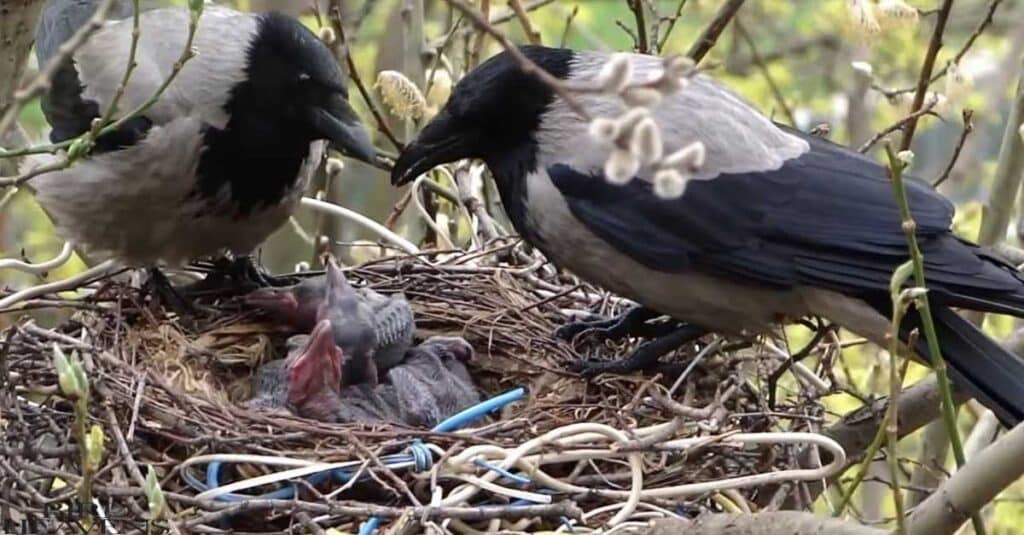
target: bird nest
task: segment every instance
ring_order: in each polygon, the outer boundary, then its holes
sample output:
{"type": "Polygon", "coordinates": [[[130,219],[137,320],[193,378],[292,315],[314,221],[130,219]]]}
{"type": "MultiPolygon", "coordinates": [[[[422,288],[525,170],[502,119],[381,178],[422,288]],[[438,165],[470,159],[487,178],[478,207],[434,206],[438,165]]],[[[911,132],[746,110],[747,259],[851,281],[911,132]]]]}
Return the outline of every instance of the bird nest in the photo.
{"type": "Polygon", "coordinates": [[[6,332],[0,356],[3,455],[1,500],[17,513],[7,517],[52,534],[64,523],[88,518],[80,504],[84,470],[76,431],[95,425],[103,431],[103,455],[91,478],[92,512],[111,533],[143,533],[150,523],[177,533],[322,533],[331,528],[354,533],[369,516],[409,532],[423,531],[427,525],[454,532],[552,529],[566,524],[582,531],[612,525],[640,529],[654,516],[686,516],[723,508],[741,510],[778,499],[788,488],[783,480],[807,441],[756,439],[756,433],[814,431],[824,413],[813,397],[796,395],[769,411],[762,384],[779,359],[761,344],[706,338],[665,359],[678,364],[657,375],[606,375],[588,380],[568,371],[579,354],[608,358],[626,353],[639,342],[561,341],[551,333],[574,312],[614,313],[627,304],[541,264],[509,265],[511,246],[484,255],[463,253],[393,258],[348,269],[349,280],[388,293],[402,290],[415,310],[419,339],[436,334],[461,335],[477,350],[470,370],[486,398],[522,386],[528,395],[464,433],[438,433],[396,426],[323,423],[244,407],[254,370],[262,361],[280,356],[287,332],[244,307],[236,295],[203,298],[198,313],[180,316],[167,312],[121,280],[101,280],[88,298],[47,303],[71,310],[70,318],[52,329],[26,319],[6,332]],[[315,463],[353,462],[348,482],[295,479],[243,490],[262,497],[238,501],[201,494],[211,460],[236,461],[250,454],[249,462],[225,462],[218,473],[220,485],[315,463]],[[73,401],[61,393],[53,363],[54,346],[81,359],[90,386],[85,426],[77,426],[73,401]],[[414,453],[409,447],[427,447],[432,463],[398,468],[388,460],[414,453]],[[152,467],[165,501],[163,508],[144,479],[152,467]],[[461,458],[470,450],[490,451],[490,462],[461,458]],[[287,500],[265,495],[284,484],[294,490],[287,500]],[[650,489],[676,489],[659,494],[639,494],[650,489]],[[595,455],[575,454],[585,447],[595,455]]]}

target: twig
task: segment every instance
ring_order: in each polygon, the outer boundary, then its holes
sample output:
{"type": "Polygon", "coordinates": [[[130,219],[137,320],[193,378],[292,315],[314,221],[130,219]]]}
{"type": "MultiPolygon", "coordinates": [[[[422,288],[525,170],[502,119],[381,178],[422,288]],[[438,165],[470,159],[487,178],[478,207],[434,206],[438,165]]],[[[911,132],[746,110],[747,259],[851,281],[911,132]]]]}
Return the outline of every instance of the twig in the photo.
{"type": "Polygon", "coordinates": [[[15,93],[13,100],[6,109],[0,123],[0,132],[7,132],[14,123],[21,109],[28,101],[44,92],[50,85],[53,77],[61,66],[87,41],[90,36],[102,26],[110,9],[114,5],[114,0],[103,0],[96,8],[92,16],[87,23],[80,28],[66,41],[59,47],[58,53],[49,60],[46,65],[41,68],[37,76],[23,89],[15,93]]]}
{"type": "Polygon", "coordinates": [[[981,245],[991,245],[1001,241],[1005,234],[1013,209],[1012,203],[1016,200],[1021,181],[1024,176],[1024,143],[1018,131],[1024,119],[1024,60],[1019,65],[1021,69],[1016,93],[1006,120],[1006,124],[1001,142],[997,165],[989,198],[983,211],[979,240],[981,245]]]}
{"type": "Polygon", "coordinates": [[[568,36],[571,28],[572,23],[579,12],[579,4],[573,6],[573,8],[567,16],[564,28],[559,44],[560,47],[565,47],[567,43],[568,36]]]}
{"type": "Polygon", "coordinates": [[[504,49],[508,51],[526,74],[533,76],[553,89],[559,97],[563,99],[572,110],[583,118],[589,121],[590,116],[573,96],[562,81],[541,68],[528,58],[501,32],[492,25],[475,9],[461,0],[444,0],[450,5],[461,12],[472,21],[474,25],[484,33],[490,35],[501,44],[504,49]]]}
{"type": "Polygon", "coordinates": [[[398,140],[389,127],[384,117],[376,103],[368,91],[360,76],[352,57],[351,52],[343,26],[339,22],[338,27],[341,28],[338,36],[344,47],[345,51],[345,60],[348,67],[349,75],[352,79],[366,104],[377,123],[379,129],[398,151],[404,150],[404,144],[398,140]]]}
{"type": "MultiPolygon", "coordinates": [[[[472,49],[469,54],[467,60],[467,68],[472,69],[479,65],[484,44],[485,26],[477,26],[477,34],[472,49]]],[[[481,21],[489,20],[490,16],[490,0],[479,0],[481,21]]]]}
{"type": "MultiPolygon", "coordinates": [[[[995,11],[1003,0],[992,0],[989,4],[985,16],[978,24],[959,51],[955,54],[953,59],[935,73],[929,81],[929,85],[939,80],[948,73],[948,70],[951,63],[958,63],[969,51],[980,35],[990,26],[993,21],[995,11]]],[[[897,96],[913,92],[917,89],[913,87],[901,89],[889,90],[876,86],[871,86],[890,99],[897,96]]],[[[937,13],[936,9],[933,13],[937,13]]]]}
{"type": "Polygon", "coordinates": [[[528,41],[534,45],[541,45],[542,41],[540,32],[534,28],[527,12],[522,5],[520,0],[508,0],[508,4],[513,11],[520,22],[528,41]]]}
{"type": "Polygon", "coordinates": [[[657,52],[660,54],[663,50],[679,18],[681,18],[682,11],[688,0],[680,0],[673,15],[660,20],[659,21],[659,28],[655,30],[660,33],[660,26],[662,22],[667,23],[664,32],[658,40],[657,45],[657,52]]]}
{"type": "Polygon", "coordinates": [[[630,10],[633,12],[636,23],[636,44],[639,52],[645,54],[650,52],[650,48],[644,10],[643,0],[626,0],[630,10]]]}
{"type": "Polygon", "coordinates": [[[858,152],[864,153],[869,150],[882,139],[889,134],[895,131],[905,127],[918,118],[924,115],[931,113],[932,108],[936,105],[937,101],[933,99],[922,109],[917,110],[899,120],[895,123],[887,127],[880,131],[858,148],[858,152]]]}
{"type": "Polygon", "coordinates": [[[744,0],[727,0],[721,7],[718,12],[686,54],[695,62],[698,64],[716,43],[718,38],[744,3],[744,0]]]}
{"type": "Polygon", "coordinates": [[[739,35],[747,45],[751,53],[752,60],[761,72],[773,95],[774,99],[781,109],[790,125],[796,125],[796,120],[791,108],[786,102],[784,96],[770,73],[767,65],[763,60],[758,50],[754,41],[739,18],[736,18],[734,25],[739,35]]]}
{"type": "Polygon", "coordinates": [[[937,180],[933,182],[932,187],[937,188],[948,179],[955,165],[958,160],[967,138],[974,128],[972,120],[973,114],[973,110],[967,109],[962,110],[963,127],[961,133],[952,155],[947,165],[942,173],[937,180]]]}
{"type": "MultiPolygon", "coordinates": [[[[900,485],[900,470],[897,446],[899,441],[898,400],[909,359],[905,359],[900,367],[897,362],[900,351],[899,331],[902,314],[898,316],[894,313],[893,323],[890,332],[889,362],[890,374],[890,402],[887,410],[885,423],[887,456],[890,472],[890,483],[893,500],[897,526],[897,534],[906,535],[905,514],[903,495],[900,485]]],[[[894,307],[901,306],[898,302],[894,302],[894,307]]]]}
{"type": "Polygon", "coordinates": [[[1024,457],[1019,454],[1024,445],[1024,425],[1018,425],[1000,439],[977,454],[971,462],[960,469],[935,492],[911,513],[908,519],[909,535],[941,535],[955,533],[971,514],[977,515],[981,508],[1024,473],[1024,457]]]}
{"type": "MultiPolygon", "coordinates": [[[[945,362],[942,356],[927,293],[917,299],[916,306],[925,334],[931,366],[935,371],[941,395],[943,419],[950,439],[951,448],[958,468],[963,466],[965,462],[962,443],[957,426],[956,405],[953,398],[945,362]]],[[[915,287],[923,289],[927,288],[926,284],[923,257],[917,241],[916,226],[910,208],[903,182],[903,169],[905,164],[898,158],[891,146],[887,144],[886,148],[889,164],[889,172],[900,213],[903,230],[905,234],[913,268],[913,276],[915,287]]],[[[986,533],[979,516],[975,516],[974,521],[975,530],[979,535],[986,533]]],[[[947,0],[947,7],[951,0],[947,0]]]]}
{"type": "Polygon", "coordinates": [[[140,36],[140,5],[139,0],[133,0],[133,13],[131,39],[127,64],[124,73],[106,110],[100,120],[92,123],[88,136],[88,140],[95,141],[103,127],[110,123],[117,111],[117,107],[126,90],[127,85],[137,64],[136,58],[138,43],[140,36]]]}
{"type": "MultiPolygon", "coordinates": [[[[942,40],[948,18],[953,4],[953,0],[944,0],[938,13],[932,37],[922,65],[915,95],[910,110],[915,111],[923,109],[937,54],[942,45],[942,40]]],[[[918,117],[912,117],[906,125],[900,145],[900,151],[907,150],[911,147],[913,137],[917,127],[918,117]]]]}

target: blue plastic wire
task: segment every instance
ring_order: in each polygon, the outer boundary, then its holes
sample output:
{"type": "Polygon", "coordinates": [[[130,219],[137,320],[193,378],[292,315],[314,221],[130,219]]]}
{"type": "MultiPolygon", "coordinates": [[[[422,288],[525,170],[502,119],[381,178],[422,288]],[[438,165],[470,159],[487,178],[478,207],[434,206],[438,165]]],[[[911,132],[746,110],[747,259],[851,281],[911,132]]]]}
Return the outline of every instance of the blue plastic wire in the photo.
{"type": "Polygon", "coordinates": [[[491,412],[502,408],[507,405],[523,398],[525,394],[525,389],[520,387],[489,399],[462,411],[446,419],[434,427],[431,431],[438,432],[450,432],[463,427],[485,416],[491,412]]]}
{"type": "MultiPolygon", "coordinates": [[[[524,397],[526,389],[518,388],[487,400],[447,418],[432,429],[433,432],[451,432],[482,418],[488,414],[524,397]]],[[[390,468],[409,467],[418,472],[430,470],[433,465],[433,455],[427,445],[415,440],[403,453],[382,457],[381,462],[390,468]]],[[[193,476],[189,470],[182,470],[182,476],[189,485],[200,492],[220,487],[222,461],[212,461],[207,466],[205,483],[193,476]]],[[[254,499],[293,499],[296,494],[296,484],[290,484],[271,492],[256,496],[230,493],[215,497],[219,501],[238,501],[254,499]]],[[[315,486],[331,476],[340,482],[347,482],[353,474],[349,468],[339,468],[310,475],[306,481],[315,486]]],[[[380,522],[379,518],[372,517],[360,529],[360,535],[369,535],[375,531],[380,522]]],[[[512,478],[519,477],[509,473],[512,478]]]]}

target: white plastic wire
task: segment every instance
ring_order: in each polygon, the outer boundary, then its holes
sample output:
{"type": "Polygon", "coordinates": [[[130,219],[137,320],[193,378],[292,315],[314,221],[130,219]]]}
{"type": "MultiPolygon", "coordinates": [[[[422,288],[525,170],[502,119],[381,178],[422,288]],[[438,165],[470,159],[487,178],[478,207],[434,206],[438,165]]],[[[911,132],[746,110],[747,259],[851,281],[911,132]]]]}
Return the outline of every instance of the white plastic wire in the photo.
{"type": "MultiPolygon", "coordinates": [[[[614,499],[617,503],[587,511],[581,520],[585,523],[600,515],[615,511],[613,517],[605,523],[609,533],[654,516],[679,516],[672,512],[645,502],[660,499],[672,499],[709,493],[721,493],[725,496],[736,496],[731,490],[786,481],[814,481],[829,478],[842,470],[846,460],[845,452],[837,442],[822,435],[797,432],[742,433],[665,440],[652,446],[659,452],[682,452],[711,443],[721,446],[782,445],[810,444],[830,451],[832,460],[828,465],[810,469],[793,469],[738,476],[713,481],[644,488],[643,451],[624,451],[622,446],[664,431],[672,421],[624,432],[603,423],[577,423],[557,428],[513,448],[485,444],[472,446],[434,466],[438,478],[456,479],[463,482],[445,496],[433,500],[440,506],[466,506],[481,492],[537,503],[551,503],[551,496],[504,485],[495,481],[502,476],[498,471],[479,465],[481,461],[504,470],[517,470],[537,487],[565,494],[584,494],[614,499]],[[541,470],[544,465],[597,460],[608,462],[626,462],[631,474],[628,490],[579,486],[558,479],[541,470]]],[[[290,469],[240,481],[201,493],[196,497],[203,499],[338,468],[347,468],[365,464],[361,459],[331,464],[273,456],[218,454],[199,456],[186,460],[182,467],[213,462],[242,462],[286,467],[290,469]]],[[[556,531],[589,532],[593,530],[569,524],[556,531]]],[[[467,525],[458,522],[452,526],[463,532],[472,532],[467,525]]],[[[426,444],[435,455],[441,456],[444,452],[436,445],[426,444]]],[[[471,428],[457,433],[474,433],[471,428]]],[[[427,472],[420,477],[432,477],[427,472]]]]}
{"type": "Polygon", "coordinates": [[[420,253],[419,249],[412,243],[398,235],[379,223],[359,213],[335,204],[304,196],[301,201],[302,206],[318,211],[346,219],[366,228],[400,248],[408,254],[415,255],[420,253]]]}
{"type": "Polygon", "coordinates": [[[107,260],[74,276],[61,280],[33,286],[14,293],[0,300],[0,310],[7,309],[20,302],[50,293],[75,289],[79,286],[92,278],[104,275],[115,269],[118,264],[113,260],[107,260]]]}
{"type": "Polygon", "coordinates": [[[52,259],[47,261],[36,263],[29,263],[15,259],[0,259],[0,269],[12,269],[28,273],[40,275],[48,272],[59,267],[64,264],[70,259],[73,252],[73,245],[69,242],[65,242],[60,253],[52,259]]]}

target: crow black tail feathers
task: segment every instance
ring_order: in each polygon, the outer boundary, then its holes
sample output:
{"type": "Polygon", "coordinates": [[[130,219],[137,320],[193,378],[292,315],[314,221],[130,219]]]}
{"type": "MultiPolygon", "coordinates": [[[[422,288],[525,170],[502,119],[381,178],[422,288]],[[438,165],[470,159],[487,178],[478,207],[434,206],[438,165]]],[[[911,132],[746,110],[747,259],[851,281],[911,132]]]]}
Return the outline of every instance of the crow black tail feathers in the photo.
{"type": "MultiPolygon", "coordinates": [[[[939,306],[932,309],[934,321],[942,355],[947,364],[950,377],[956,385],[995,413],[1005,427],[1011,428],[1024,419],[1024,361],[1009,352],[951,309],[939,306]]],[[[926,339],[922,333],[917,342],[917,352],[924,356],[929,355],[926,339]]]]}

